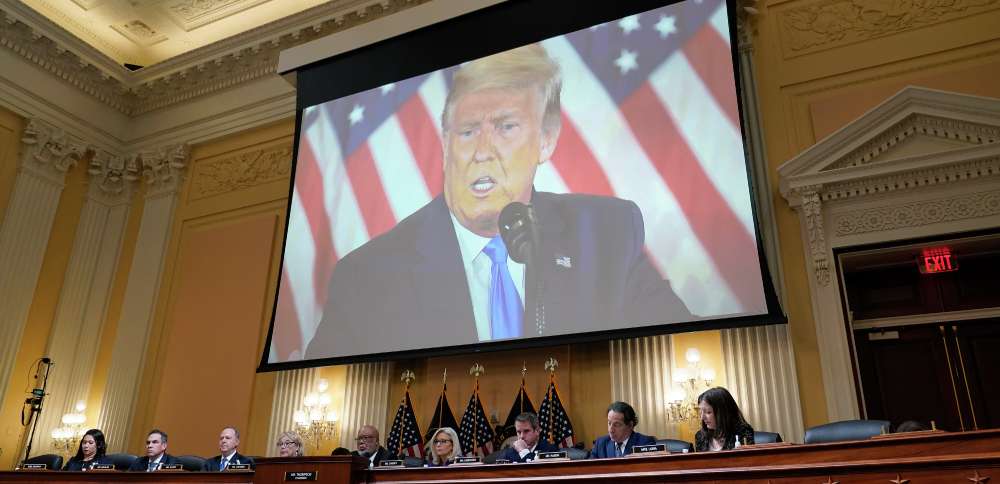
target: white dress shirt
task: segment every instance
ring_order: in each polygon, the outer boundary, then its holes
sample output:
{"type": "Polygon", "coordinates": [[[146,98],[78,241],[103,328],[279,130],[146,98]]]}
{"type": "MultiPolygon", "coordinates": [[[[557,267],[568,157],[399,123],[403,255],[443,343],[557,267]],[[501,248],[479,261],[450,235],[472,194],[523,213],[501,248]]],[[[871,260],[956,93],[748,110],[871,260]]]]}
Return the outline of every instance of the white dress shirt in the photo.
{"type": "MultiPolygon", "coordinates": [[[[492,262],[488,256],[482,252],[491,239],[477,235],[461,225],[454,215],[450,214],[456,233],[461,253],[463,265],[467,279],[476,325],[477,334],[480,341],[491,341],[490,309],[489,305],[492,262]]],[[[524,303],[524,289],[525,265],[514,261],[508,256],[507,265],[523,307],[524,303]]]]}

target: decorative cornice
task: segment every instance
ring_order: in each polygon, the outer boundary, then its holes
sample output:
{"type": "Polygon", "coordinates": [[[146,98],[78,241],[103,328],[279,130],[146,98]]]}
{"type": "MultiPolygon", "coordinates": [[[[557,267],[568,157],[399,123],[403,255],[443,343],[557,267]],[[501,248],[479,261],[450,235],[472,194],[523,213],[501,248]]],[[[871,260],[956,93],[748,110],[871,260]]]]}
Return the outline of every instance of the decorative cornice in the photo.
{"type": "Polygon", "coordinates": [[[261,185],[266,183],[289,178],[291,171],[292,143],[284,143],[278,146],[250,151],[219,159],[198,163],[192,169],[192,183],[189,198],[195,200],[261,185]]]}
{"type": "Polygon", "coordinates": [[[830,183],[824,186],[820,196],[825,201],[841,200],[904,190],[923,189],[930,186],[951,184],[980,178],[1000,176],[1000,157],[993,156],[985,158],[975,158],[944,166],[913,170],[841,182],[830,183]]]}
{"type": "Polygon", "coordinates": [[[946,2],[935,2],[933,6],[920,2],[886,2],[847,0],[820,0],[802,6],[786,9],[779,13],[778,20],[785,57],[789,58],[876,38],[895,34],[968,16],[1000,7],[1000,0],[953,0],[946,2]]]}
{"type": "Polygon", "coordinates": [[[836,215],[832,222],[837,236],[849,236],[881,231],[886,231],[945,222],[950,222],[974,218],[1000,215],[1000,189],[985,192],[966,194],[932,200],[924,200],[886,207],[858,210],[836,215]]]}
{"type": "Polygon", "coordinates": [[[135,164],[148,188],[147,197],[176,192],[181,187],[189,153],[189,147],[185,144],[177,144],[154,150],[143,151],[136,155],[128,164],[135,164]]]}
{"type": "Polygon", "coordinates": [[[753,38],[757,32],[757,23],[760,17],[760,11],[758,7],[758,0],[738,0],[736,16],[737,20],[737,44],[740,51],[753,51],[753,38]]]}
{"type": "Polygon", "coordinates": [[[0,45],[11,50],[20,56],[116,110],[130,116],[141,114],[243,84],[272,75],[276,72],[278,54],[281,50],[366,23],[416,6],[431,0],[335,0],[135,72],[129,72],[95,49],[73,37],[57,25],[18,3],[0,5],[0,45]]]}
{"type": "Polygon", "coordinates": [[[88,151],[83,143],[69,135],[63,130],[39,119],[32,119],[25,128],[22,137],[22,150],[21,167],[58,185],[62,185],[66,174],[72,167],[76,166],[88,151]]]}

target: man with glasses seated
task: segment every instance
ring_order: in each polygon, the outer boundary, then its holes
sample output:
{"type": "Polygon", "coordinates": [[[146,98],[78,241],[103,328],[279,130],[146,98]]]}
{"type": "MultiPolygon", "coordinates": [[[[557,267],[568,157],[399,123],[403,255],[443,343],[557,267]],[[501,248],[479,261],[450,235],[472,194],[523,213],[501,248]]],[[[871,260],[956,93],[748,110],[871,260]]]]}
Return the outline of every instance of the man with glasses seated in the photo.
{"type": "Polygon", "coordinates": [[[357,450],[351,454],[363,456],[369,459],[369,467],[374,467],[379,465],[382,460],[396,458],[389,454],[388,450],[380,445],[379,431],[373,425],[363,425],[359,430],[356,439],[357,450]]]}

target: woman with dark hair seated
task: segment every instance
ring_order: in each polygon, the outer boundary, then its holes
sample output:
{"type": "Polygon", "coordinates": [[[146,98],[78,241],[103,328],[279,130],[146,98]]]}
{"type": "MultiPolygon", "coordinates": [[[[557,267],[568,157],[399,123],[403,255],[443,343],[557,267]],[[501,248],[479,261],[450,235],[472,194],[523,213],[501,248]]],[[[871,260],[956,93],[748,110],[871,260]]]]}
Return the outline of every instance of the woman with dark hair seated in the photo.
{"type": "Polygon", "coordinates": [[[68,460],[62,470],[67,471],[83,471],[91,469],[95,465],[113,464],[111,460],[106,456],[106,440],[103,432],[97,429],[89,429],[83,436],[80,441],[76,455],[68,460]]]}
{"type": "Polygon", "coordinates": [[[754,444],[754,430],[747,422],[731,394],[725,388],[717,387],[705,391],[698,398],[698,403],[702,424],[702,428],[696,434],[695,450],[699,452],[704,451],[713,451],[733,449],[737,446],[737,440],[741,446],[754,444]]]}

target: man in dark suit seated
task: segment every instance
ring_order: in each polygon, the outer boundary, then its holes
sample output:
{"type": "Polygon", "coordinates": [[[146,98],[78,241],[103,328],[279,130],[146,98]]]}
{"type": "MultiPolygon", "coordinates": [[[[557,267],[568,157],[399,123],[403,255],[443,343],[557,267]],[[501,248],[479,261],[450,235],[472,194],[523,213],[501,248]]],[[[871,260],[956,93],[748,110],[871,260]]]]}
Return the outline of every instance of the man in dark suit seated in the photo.
{"type": "Polygon", "coordinates": [[[526,462],[534,460],[538,452],[551,452],[558,451],[558,447],[541,437],[541,431],[537,415],[530,412],[523,412],[515,418],[515,428],[518,438],[499,458],[508,460],[512,462],[526,462]]]}
{"type": "Polygon", "coordinates": [[[175,457],[166,453],[168,441],[168,437],[166,433],[158,429],[153,429],[147,434],[146,445],[146,454],[145,456],[135,460],[129,468],[129,471],[140,472],[152,472],[161,469],[164,465],[181,463],[175,457]]]}
{"type": "Polygon", "coordinates": [[[609,405],[607,414],[608,434],[597,439],[591,454],[591,458],[608,458],[621,457],[632,453],[632,447],[638,445],[649,445],[657,443],[655,437],[646,435],[633,431],[638,422],[635,411],[628,403],[617,401],[609,405]]]}
{"type": "Polygon", "coordinates": [[[237,450],[240,443],[240,432],[234,427],[225,427],[221,432],[219,438],[219,446],[220,454],[205,461],[201,470],[210,472],[223,471],[233,464],[249,464],[251,469],[255,469],[255,464],[252,458],[239,454],[237,450]]]}
{"type": "Polygon", "coordinates": [[[613,329],[626,324],[654,324],[693,320],[693,316],[646,256],[643,216],[635,202],[603,196],[538,192],[533,189],[537,168],[553,156],[561,129],[560,68],[538,43],[463,64],[455,73],[441,118],[444,162],[443,193],[389,230],[339,259],[329,282],[327,303],[319,326],[306,352],[307,359],[439,347],[523,337],[534,337],[613,329]],[[512,202],[531,204],[537,219],[534,267],[514,261],[499,233],[499,214],[512,202]]]}
{"type": "Polygon", "coordinates": [[[356,439],[358,450],[351,454],[367,457],[369,461],[369,467],[374,467],[379,465],[383,460],[396,458],[389,454],[388,450],[380,445],[380,437],[378,429],[372,425],[363,425],[359,430],[356,439]]]}

